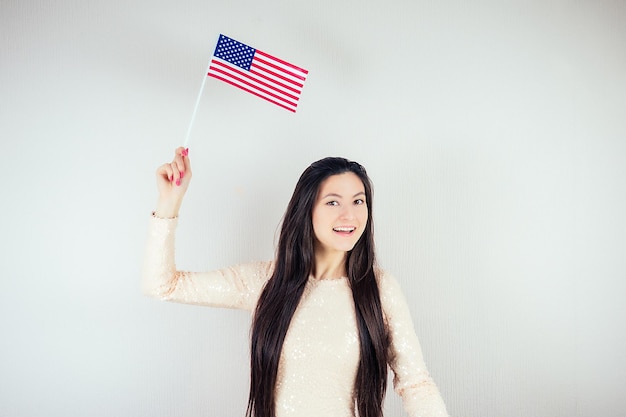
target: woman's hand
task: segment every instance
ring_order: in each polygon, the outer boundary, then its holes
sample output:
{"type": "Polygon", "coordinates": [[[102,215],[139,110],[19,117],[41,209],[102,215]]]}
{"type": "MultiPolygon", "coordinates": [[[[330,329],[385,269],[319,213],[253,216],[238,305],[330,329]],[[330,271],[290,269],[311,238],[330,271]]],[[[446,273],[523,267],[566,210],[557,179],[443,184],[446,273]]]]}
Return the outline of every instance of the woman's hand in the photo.
{"type": "Polygon", "coordinates": [[[192,176],[190,162],[188,155],[188,148],[179,147],[175,151],[175,155],[171,163],[166,163],[158,167],[156,173],[157,185],[159,192],[159,197],[155,214],[159,218],[172,218],[177,216],[185,193],[189,185],[192,176]]]}

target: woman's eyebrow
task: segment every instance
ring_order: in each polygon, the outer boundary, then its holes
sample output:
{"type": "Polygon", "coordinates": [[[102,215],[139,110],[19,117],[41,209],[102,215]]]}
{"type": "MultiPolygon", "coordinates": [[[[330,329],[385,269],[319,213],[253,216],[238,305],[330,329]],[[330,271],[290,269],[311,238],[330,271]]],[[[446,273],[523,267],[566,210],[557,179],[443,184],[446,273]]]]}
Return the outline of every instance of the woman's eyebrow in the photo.
{"type": "MultiPolygon", "coordinates": [[[[339,198],[343,198],[343,196],[339,194],[335,193],[330,193],[328,194],[323,196],[322,198],[334,197],[339,198]]],[[[365,192],[363,191],[361,191],[354,195],[353,198],[359,196],[365,196],[365,192]]]]}

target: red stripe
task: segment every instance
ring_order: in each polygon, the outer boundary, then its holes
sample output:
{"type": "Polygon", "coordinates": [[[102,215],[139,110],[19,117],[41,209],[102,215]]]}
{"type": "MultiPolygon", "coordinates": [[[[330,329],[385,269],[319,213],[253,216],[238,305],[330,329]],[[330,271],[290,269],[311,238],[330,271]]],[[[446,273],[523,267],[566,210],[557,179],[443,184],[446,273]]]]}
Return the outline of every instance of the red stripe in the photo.
{"type": "MultiPolygon", "coordinates": [[[[252,74],[257,75],[257,76],[268,80],[284,88],[292,91],[298,94],[300,94],[301,91],[291,86],[281,83],[266,75],[258,71],[251,69],[249,72],[252,74]]],[[[277,74],[271,73],[273,74],[278,77],[280,76],[277,74]]],[[[295,84],[301,87],[303,85],[295,84]]]]}
{"type": "Polygon", "coordinates": [[[257,57],[255,56],[253,59],[253,64],[254,66],[254,61],[258,61],[279,71],[290,75],[303,81],[307,78],[306,77],[295,73],[293,73],[277,65],[257,57]]]}
{"type": "MultiPolygon", "coordinates": [[[[289,102],[289,101],[279,96],[272,93],[272,92],[263,90],[262,88],[258,87],[253,84],[242,79],[238,78],[219,68],[211,66],[210,68],[223,74],[228,75],[252,87],[264,92],[284,101],[289,102]]],[[[247,79],[254,79],[245,72],[231,66],[218,61],[212,61],[212,63],[225,67],[247,79]]],[[[258,83],[266,87],[278,92],[295,100],[299,99],[298,97],[288,93],[267,83],[261,81],[255,80],[258,83]]]]}
{"type": "Polygon", "coordinates": [[[291,79],[280,74],[270,70],[262,67],[255,64],[253,59],[253,62],[251,66],[250,72],[257,74],[259,74],[259,72],[257,71],[253,71],[253,68],[263,72],[290,83],[301,88],[303,87],[303,84],[297,82],[291,79]]]}
{"type": "MultiPolygon", "coordinates": [[[[211,73],[207,75],[223,81],[250,93],[266,100],[295,113],[296,110],[292,108],[286,106],[281,103],[278,102],[270,99],[254,91],[237,84],[227,79],[211,73]]],[[[296,105],[294,107],[298,105],[296,103],[296,105]]]]}
{"type": "Polygon", "coordinates": [[[290,63],[263,52],[257,49],[255,55],[260,54],[266,57],[281,63],[282,64],[290,67],[293,68],[298,71],[308,74],[308,70],[298,67],[290,63]]]}

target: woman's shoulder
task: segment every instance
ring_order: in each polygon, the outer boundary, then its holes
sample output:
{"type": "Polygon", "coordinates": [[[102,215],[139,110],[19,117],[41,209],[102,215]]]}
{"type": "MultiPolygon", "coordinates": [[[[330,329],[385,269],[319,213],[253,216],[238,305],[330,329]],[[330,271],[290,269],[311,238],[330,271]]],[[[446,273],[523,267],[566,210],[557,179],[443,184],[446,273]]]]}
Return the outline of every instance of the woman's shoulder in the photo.
{"type": "Polygon", "coordinates": [[[406,298],[399,282],[394,275],[381,269],[376,274],[378,283],[380,300],[385,324],[388,328],[397,328],[398,324],[413,329],[412,320],[406,298]]]}
{"type": "Polygon", "coordinates": [[[386,270],[376,266],[375,273],[382,304],[387,305],[397,302],[399,297],[400,299],[404,298],[400,284],[394,274],[386,270]]]}
{"type": "Polygon", "coordinates": [[[398,285],[398,282],[394,274],[380,267],[376,266],[374,269],[376,279],[379,287],[386,287],[392,285],[398,285]]]}

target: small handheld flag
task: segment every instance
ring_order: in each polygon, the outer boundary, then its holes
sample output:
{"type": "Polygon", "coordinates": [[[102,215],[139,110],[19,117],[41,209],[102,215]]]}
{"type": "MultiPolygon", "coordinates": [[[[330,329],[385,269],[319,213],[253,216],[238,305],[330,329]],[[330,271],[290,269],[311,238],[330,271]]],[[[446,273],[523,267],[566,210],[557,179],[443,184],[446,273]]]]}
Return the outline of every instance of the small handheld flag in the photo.
{"type": "Polygon", "coordinates": [[[298,102],[308,71],[276,57],[232,39],[224,35],[220,35],[208,72],[208,76],[224,81],[295,113],[298,102]]]}
{"type": "Polygon", "coordinates": [[[224,35],[220,34],[216,47],[202,82],[187,132],[184,146],[187,148],[191,131],[205,84],[207,76],[215,78],[230,84],[290,111],[295,113],[303,86],[308,74],[307,70],[230,38],[224,35]]]}

